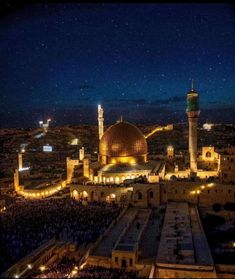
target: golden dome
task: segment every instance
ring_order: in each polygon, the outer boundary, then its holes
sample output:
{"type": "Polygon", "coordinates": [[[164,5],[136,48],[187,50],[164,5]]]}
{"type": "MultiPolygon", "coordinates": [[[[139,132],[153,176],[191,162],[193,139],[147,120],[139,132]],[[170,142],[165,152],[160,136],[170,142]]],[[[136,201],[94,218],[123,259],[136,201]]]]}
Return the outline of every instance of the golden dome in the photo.
{"type": "Polygon", "coordinates": [[[100,157],[107,157],[106,163],[120,162],[129,162],[134,160],[134,162],[141,161],[146,161],[147,149],[147,143],[145,138],[141,131],[135,126],[129,123],[125,122],[118,122],[107,129],[101,139],[99,149],[100,153],[100,157]],[[128,159],[128,157],[133,159],[128,160],[128,159]],[[124,158],[126,158],[127,160],[125,161],[124,158]]]}

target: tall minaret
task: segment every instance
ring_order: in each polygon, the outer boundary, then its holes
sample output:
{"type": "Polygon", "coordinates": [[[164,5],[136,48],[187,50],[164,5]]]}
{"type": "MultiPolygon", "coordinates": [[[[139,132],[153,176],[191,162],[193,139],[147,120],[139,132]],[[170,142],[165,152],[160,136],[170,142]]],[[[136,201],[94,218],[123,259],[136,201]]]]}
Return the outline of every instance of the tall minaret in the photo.
{"type": "Polygon", "coordinates": [[[98,104],[98,121],[99,137],[99,141],[103,135],[104,131],[104,127],[103,124],[104,120],[103,115],[103,109],[100,104],[99,106],[98,104]]]}
{"type": "Polygon", "coordinates": [[[198,119],[200,112],[198,98],[199,100],[198,94],[194,89],[193,79],[192,81],[192,85],[191,89],[192,90],[187,93],[187,107],[186,112],[188,116],[189,128],[189,146],[190,166],[190,173],[193,174],[197,173],[197,133],[198,119]]]}
{"type": "Polygon", "coordinates": [[[18,170],[21,170],[23,167],[23,155],[20,151],[20,153],[18,153],[18,170]]]}
{"type": "Polygon", "coordinates": [[[20,152],[18,154],[18,168],[19,170],[23,169],[23,153],[25,153],[25,148],[21,148],[20,152]]]}

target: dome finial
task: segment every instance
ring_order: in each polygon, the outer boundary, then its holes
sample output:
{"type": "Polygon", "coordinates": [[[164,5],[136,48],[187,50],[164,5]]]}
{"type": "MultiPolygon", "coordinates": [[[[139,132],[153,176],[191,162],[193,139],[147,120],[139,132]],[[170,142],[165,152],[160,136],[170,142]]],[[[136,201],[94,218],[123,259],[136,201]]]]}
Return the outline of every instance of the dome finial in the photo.
{"type": "Polygon", "coordinates": [[[121,114],[120,121],[121,122],[123,122],[123,116],[121,114]]]}

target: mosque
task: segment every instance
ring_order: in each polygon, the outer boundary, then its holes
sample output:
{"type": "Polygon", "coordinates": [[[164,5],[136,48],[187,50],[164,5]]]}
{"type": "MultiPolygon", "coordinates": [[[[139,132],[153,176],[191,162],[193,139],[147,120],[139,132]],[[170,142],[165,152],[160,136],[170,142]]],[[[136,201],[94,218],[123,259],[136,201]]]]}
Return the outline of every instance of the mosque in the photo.
{"type": "MultiPolygon", "coordinates": [[[[99,104],[98,109],[99,147],[98,161],[92,164],[89,159],[85,157],[83,160],[84,176],[94,183],[113,184],[120,184],[127,180],[133,179],[144,178],[150,183],[158,183],[160,179],[170,180],[172,177],[183,178],[199,176],[201,178],[218,175],[218,168],[211,171],[198,169],[197,164],[198,159],[197,152],[197,131],[198,119],[200,112],[199,108],[198,95],[194,88],[192,82],[192,87],[187,96],[187,108],[186,112],[188,116],[189,126],[189,146],[190,168],[188,169],[180,170],[176,168],[173,172],[166,173],[166,164],[165,160],[148,160],[148,147],[146,137],[136,126],[121,119],[104,131],[104,124],[103,109],[99,104]]],[[[174,149],[171,145],[168,149],[168,157],[174,157],[174,149]]],[[[204,153],[209,151],[204,148],[202,157],[206,162],[207,158],[204,153]]],[[[161,129],[169,130],[173,129],[173,125],[169,125],[161,129]]],[[[210,161],[217,155],[213,153],[209,159],[210,161]]],[[[213,151],[211,148],[209,152],[213,151]]]]}
{"type": "Polygon", "coordinates": [[[89,165],[89,159],[84,159],[84,176],[89,178],[92,181],[96,183],[113,183],[117,184],[121,183],[125,180],[142,177],[147,179],[151,182],[159,182],[159,176],[164,176],[164,163],[161,161],[148,161],[148,151],[147,142],[141,131],[135,126],[121,119],[107,129],[100,138],[98,160],[99,161],[89,165]]]}
{"type": "Polygon", "coordinates": [[[66,161],[67,169],[67,176],[66,180],[57,182],[51,186],[46,186],[27,189],[20,182],[20,177],[28,174],[30,170],[23,168],[22,157],[21,153],[18,154],[19,167],[14,174],[14,187],[17,193],[26,197],[34,199],[47,197],[59,191],[68,185],[70,188],[72,198],[74,192],[79,193],[87,190],[88,183],[97,186],[102,185],[130,185],[134,183],[156,185],[164,181],[175,181],[178,179],[204,180],[205,181],[209,178],[217,179],[222,177],[221,181],[227,179],[227,183],[234,180],[234,171],[228,163],[233,160],[234,152],[230,150],[224,153],[218,153],[213,146],[208,146],[202,147],[201,155],[198,156],[197,140],[198,120],[200,114],[199,105],[199,97],[192,82],[191,90],[187,94],[187,106],[186,113],[188,117],[189,128],[188,153],[188,162],[179,167],[177,164],[177,156],[173,146],[168,146],[167,150],[167,154],[153,160],[148,158],[148,146],[147,141],[148,137],[159,131],[168,131],[173,129],[173,125],[168,125],[156,128],[145,136],[136,126],[121,119],[109,127],[104,132],[104,111],[100,104],[98,107],[98,117],[99,151],[96,161],[91,160],[91,156],[85,153],[84,146],[79,151],[79,158],[73,159],[68,157],[66,161]],[[83,172],[78,175],[75,169],[79,169],[83,172]],[[87,189],[80,190],[83,185],[87,189]],[[170,162],[173,168],[168,168],[170,162]]]}
{"type": "MultiPolygon", "coordinates": [[[[82,147],[79,151],[79,159],[73,159],[67,158],[67,179],[49,187],[43,188],[28,189],[19,184],[19,176],[27,172],[23,167],[22,156],[19,156],[19,168],[14,175],[14,184],[16,192],[30,199],[44,198],[50,196],[64,188],[69,187],[71,198],[81,200],[84,204],[95,201],[102,202],[114,202],[123,206],[123,210],[119,217],[112,222],[108,228],[87,251],[82,259],[82,266],[87,265],[123,269],[130,271],[137,271],[139,278],[231,278],[231,265],[215,265],[210,251],[197,208],[212,208],[215,202],[220,204],[233,203],[235,196],[235,189],[231,182],[234,177],[235,148],[223,153],[216,152],[213,146],[202,147],[202,154],[198,157],[197,142],[197,131],[198,119],[200,112],[199,108],[198,95],[192,84],[192,88],[187,94],[187,113],[189,125],[189,144],[188,148],[189,164],[185,164],[181,170],[177,167],[170,171],[167,167],[168,161],[175,162],[174,146],[167,147],[167,155],[157,160],[149,160],[148,155],[147,137],[158,131],[173,130],[173,125],[157,128],[147,135],[143,134],[136,126],[121,119],[104,131],[104,125],[103,108],[98,105],[99,151],[97,159],[94,163],[82,147]],[[216,182],[209,182],[207,178],[217,178],[221,177],[229,179],[227,184],[216,182]],[[78,183],[76,168],[80,169],[80,176],[83,180],[78,183]]],[[[46,252],[46,257],[51,254],[51,249],[46,252]]]]}

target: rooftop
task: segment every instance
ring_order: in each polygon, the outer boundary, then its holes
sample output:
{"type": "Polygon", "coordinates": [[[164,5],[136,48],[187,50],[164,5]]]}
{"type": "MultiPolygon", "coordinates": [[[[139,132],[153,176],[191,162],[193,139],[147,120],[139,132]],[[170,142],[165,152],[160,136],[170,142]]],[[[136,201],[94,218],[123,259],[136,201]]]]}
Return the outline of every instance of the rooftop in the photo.
{"type": "Polygon", "coordinates": [[[213,261],[210,252],[209,248],[200,220],[197,209],[196,207],[183,202],[179,203],[173,202],[168,202],[161,237],[158,253],[157,259],[157,263],[171,264],[190,265],[198,265],[202,266],[209,265],[213,265],[213,261]]]}

